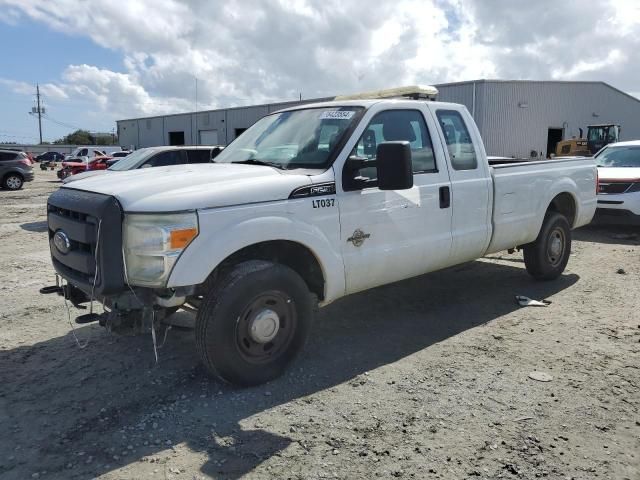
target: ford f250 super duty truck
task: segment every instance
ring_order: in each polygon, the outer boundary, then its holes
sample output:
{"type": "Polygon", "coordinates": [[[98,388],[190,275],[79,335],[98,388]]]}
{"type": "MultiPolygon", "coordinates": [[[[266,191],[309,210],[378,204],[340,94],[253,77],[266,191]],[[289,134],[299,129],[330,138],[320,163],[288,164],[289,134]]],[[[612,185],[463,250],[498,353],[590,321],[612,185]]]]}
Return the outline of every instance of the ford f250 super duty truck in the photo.
{"type": "Polygon", "coordinates": [[[479,131],[465,106],[428,100],[432,89],[416,89],[406,98],[345,99],[290,108],[263,117],[219,154],[214,164],[184,165],[121,172],[84,179],[62,187],[48,199],[48,226],[52,259],[57,275],[67,282],[57,291],[77,305],[94,298],[104,305],[105,314],[79,317],[79,322],[96,320],[113,331],[139,330],[155,332],[179,306],[195,312],[195,341],[198,354],[209,372],[238,385],[255,385],[279,376],[305,343],[315,308],[350,294],[469,261],[502,250],[522,248],[527,271],[538,280],[551,280],[562,274],[570,255],[572,229],[589,223],[596,209],[597,171],[592,158],[489,165],[479,131]]]}

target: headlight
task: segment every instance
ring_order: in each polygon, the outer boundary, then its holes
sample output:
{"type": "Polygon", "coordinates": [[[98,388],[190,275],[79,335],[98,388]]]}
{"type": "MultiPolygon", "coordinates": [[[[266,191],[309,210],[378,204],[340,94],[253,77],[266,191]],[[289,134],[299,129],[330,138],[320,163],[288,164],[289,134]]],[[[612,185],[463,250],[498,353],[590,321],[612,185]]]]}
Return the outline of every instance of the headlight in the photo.
{"type": "Polygon", "coordinates": [[[130,284],[141,286],[156,287],[163,287],[166,283],[173,267],[180,254],[198,234],[198,218],[195,212],[175,214],[129,214],[125,215],[123,230],[124,253],[127,279],[130,284]]]}

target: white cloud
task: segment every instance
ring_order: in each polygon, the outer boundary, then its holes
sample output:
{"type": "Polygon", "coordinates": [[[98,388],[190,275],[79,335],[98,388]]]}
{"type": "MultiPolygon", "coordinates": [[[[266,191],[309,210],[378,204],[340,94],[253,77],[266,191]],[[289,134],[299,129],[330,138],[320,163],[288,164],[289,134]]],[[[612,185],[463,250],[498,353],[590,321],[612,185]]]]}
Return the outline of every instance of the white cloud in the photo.
{"type": "MultiPolygon", "coordinates": [[[[7,87],[15,93],[26,95],[33,95],[35,98],[36,90],[36,86],[26,82],[13,80],[11,79],[0,78],[0,84],[1,84],[7,87]]],[[[40,93],[49,97],[57,100],[69,98],[64,88],[57,84],[46,83],[40,85],[40,93]]]]}
{"type": "MultiPolygon", "coordinates": [[[[434,0],[344,1],[280,0],[272,2],[256,0],[144,0],[121,2],[98,0],[79,2],[72,0],[1,0],[15,23],[17,12],[61,32],[77,36],[79,41],[91,41],[122,54],[124,69],[120,73],[93,65],[68,65],[58,82],[42,86],[50,97],[87,101],[113,118],[191,110],[194,106],[196,77],[200,108],[237,105],[297,98],[300,92],[307,98],[415,83],[433,83],[481,78],[584,79],[605,80],[626,91],[637,91],[636,82],[640,75],[640,7],[636,0],[595,0],[586,4],[581,0],[541,0],[537,2],[501,0],[434,0]]],[[[28,88],[18,83],[10,88],[27,93],[28,88]]]]}

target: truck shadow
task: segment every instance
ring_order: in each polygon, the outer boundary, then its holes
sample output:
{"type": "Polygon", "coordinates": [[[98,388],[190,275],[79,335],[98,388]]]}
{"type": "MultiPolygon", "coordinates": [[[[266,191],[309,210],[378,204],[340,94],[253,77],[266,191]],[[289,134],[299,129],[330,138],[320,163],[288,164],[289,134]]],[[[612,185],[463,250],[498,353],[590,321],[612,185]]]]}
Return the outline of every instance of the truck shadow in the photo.
{"type": "Polygon", "coordinates": [[[48,231],[48,225],[46,220],[44,221],[40,221],[24,223],[19,226],[26,231],[39,233],[43,233],[48,231]]]}
{"type": "Polygon", "coordinates": [[[211,379],[197,363],[191,332],[175,333],[160,352],[160,365],[154,366],[150,337],[116,338],[94,325],[76,330],[81,341],[89,338],[89,347],[78,351],[70,334],[32,345],[0,351],[0,430],[6,432],[0,440],[0,475],[4,478],[31,478],[33,473],[47,471],[47,478],[90,478],[116,470],[118,478],[131,478],[125,467],[137,462],[137,477],[151,476],[153,469],[166,469],[174,449],[186,449],[206,455],[207,460],[196,468],[210,477],[239,478],[296,442],[300,424],[266,428],[269,409],[305,412],[287,418],[307,424],[314,412],[314,393],[356,380],[364,373],[399,360],[464,331],[500,318],[518,308],[513,295],[520,294],[544,299],[572,286],[580,277],[568,274],[553,282],[537,283],[529,278],[522,267],[478,261],[347,297],[320,311],[305,351],[283,377],[265,386],[239,390],[211,379]],[[148,474],[140,474],[140,469],[148,468],[148,474]]]}

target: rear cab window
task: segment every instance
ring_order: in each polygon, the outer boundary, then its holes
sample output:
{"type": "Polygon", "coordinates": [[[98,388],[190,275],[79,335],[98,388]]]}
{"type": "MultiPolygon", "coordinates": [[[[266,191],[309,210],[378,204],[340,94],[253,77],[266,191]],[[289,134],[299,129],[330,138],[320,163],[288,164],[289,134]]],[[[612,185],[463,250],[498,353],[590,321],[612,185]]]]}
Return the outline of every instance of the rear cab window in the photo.
{"type": "Polygon", "coordinates": [[[452,167],[456,170],[475,170],[478,166],[477,155],[468,129],[460,113],[455,110],[437,110],[436,113],[437,118],[444,135],[452,167]]]}

